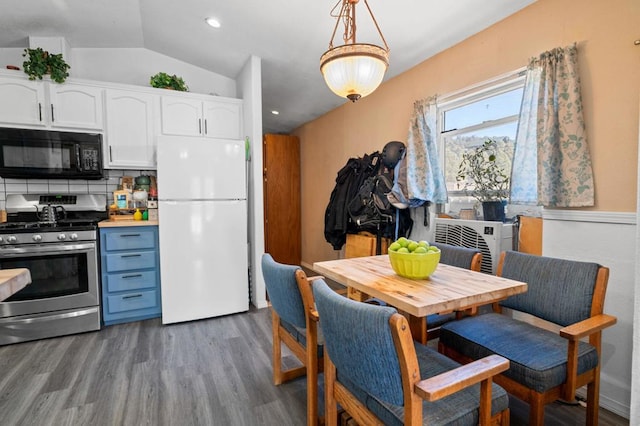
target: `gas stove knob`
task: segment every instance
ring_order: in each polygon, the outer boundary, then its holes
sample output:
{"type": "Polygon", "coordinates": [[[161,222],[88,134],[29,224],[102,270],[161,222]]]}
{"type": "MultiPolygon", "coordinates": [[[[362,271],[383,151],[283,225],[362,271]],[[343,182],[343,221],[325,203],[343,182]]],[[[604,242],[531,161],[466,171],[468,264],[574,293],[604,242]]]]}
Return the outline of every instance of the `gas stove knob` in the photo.
{"type": "Polygon", "coordinates": [[[13,243],[17,241],[17,238],[14,236],[11,236],[7,237],[7,242],[9,243],[13,243]]]}
{"type": "Polygon", "coordinates": [[[70,240],[74,241],[78,240],[78,235],[75,233],[74,233],[70,235],[70,240]]]}
{"type": "Polygon", "coordinates": [[[66,235],[64,234],[59,234],[57,238],[58,240],[62,241],[66,240],[66,235]]]}
{"type": "Polygon", "coordinates": [[[32,237],[35,242],[38,242],[42,240],[42,236],[38,234],[37,234],[32,237]]]}

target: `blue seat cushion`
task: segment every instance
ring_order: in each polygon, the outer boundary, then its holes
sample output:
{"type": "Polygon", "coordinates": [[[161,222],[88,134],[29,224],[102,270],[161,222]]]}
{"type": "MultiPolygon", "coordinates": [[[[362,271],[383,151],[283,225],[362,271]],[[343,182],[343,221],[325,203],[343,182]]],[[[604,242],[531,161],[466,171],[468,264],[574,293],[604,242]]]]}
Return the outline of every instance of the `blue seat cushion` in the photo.
{"type": "Polygon", "coordinates": [[[439,327],[448,322],[456,319],[455,314],[453,313],[446,314],[436,314],[428,315],[426,319],[427,323],[427,329],[431,329],[439,327]]]}
{"type": "MultiPolygon", "coordinates": [[[[440,343],[471,359],[478,359],[493,354],[498,354],[510,360],[510,368],[502,374],[529,388],[542,393],[566,382],[567,366],[567,353],[568,341],[557,334],[533,325],[496,313],[489,313],[447,323],[440,328],[440,343]]],[[[598,357],[596,349],[588,343],[579,342],[578,375],[598,366],[598,357]]]]}
{"type": "MultiPolygon", "coordinates": [[[[289,332],[295,339],[298,342],[304,347],[306,348],[306,329],[304,328],[297,327],[281,319],[280,318],[280,322],[283,328],[289,332]]],[[[317,338],[318,342],[317,349],[318,358],[322,358],[323,356],[324,339],[320,325],[318,323],[317,330],[318,335],[317,338]]]]}
{"type": "MultiPolygon", "coordinates": [[[[446,314],[432,314],[427,316],[426,320],[428,329],[438,328],[445,323],[456,319],[455,313],[448,313],[446,314]]],[[[372,304],[380,306],[389,306],[383,301],[377,298],[370,298],[365,301],[365,303],[372,304]]]]}
{"type": "MultiPolygon", "coordinates": [[[[434,425],[477,425],[479,420],[479,414],[478,410],[480,394],[480,385],[477,384],[434,402],[423,401],[423,424],[434,425]]],[[[353,393],[355,397],[359,400],[386,425],[404,425],[404,408],[384,402],[368,394],[338,373],[338,380],[353,393]]],[[[432,349],[416,343],[416,351],[420,368],[421,380],[432,377],[460,366],[461,365],[432,349]]],[[[504,389],[493,383],[492,388],[492,416],[508,408],[509,402],[508,396],[504,389]]]]}

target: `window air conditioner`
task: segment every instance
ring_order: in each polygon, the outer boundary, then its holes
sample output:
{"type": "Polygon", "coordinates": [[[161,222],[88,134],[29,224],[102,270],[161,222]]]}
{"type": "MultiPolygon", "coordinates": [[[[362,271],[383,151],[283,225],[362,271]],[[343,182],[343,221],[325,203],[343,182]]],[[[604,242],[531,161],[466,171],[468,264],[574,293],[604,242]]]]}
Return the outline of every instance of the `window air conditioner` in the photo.
{"type": "Polygon", "coordinates": [[[444,243],[456,246],[479,249],[482,253],[481,272],[495,274],[501,251],[512,250],[513,243],[512,236],[512,230],[513,224],[491,221],[463,220],[453,219],[435,218],[435,243],[444,243]]]}

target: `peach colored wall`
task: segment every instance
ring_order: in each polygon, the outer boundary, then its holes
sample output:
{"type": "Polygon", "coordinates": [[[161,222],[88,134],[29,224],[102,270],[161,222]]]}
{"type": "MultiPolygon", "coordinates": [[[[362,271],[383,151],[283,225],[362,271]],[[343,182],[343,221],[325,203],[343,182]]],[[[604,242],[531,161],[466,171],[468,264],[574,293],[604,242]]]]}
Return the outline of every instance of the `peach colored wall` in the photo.
{"type": "Polygon", "coordinates": [[[592,211],[634,212],[636,207],[636,179],[638,151],[638,98],[640,83],[640,46],[634,46],[633,41],[639,38],[640,2],[636,0],[540,0],[530,6],[383,84],[377,91],[354,104],[350,102],[301,127],[294,132],[301,140],[302,172],[302,256],[304,263],[338,258],[339,254],[324,239],[324,215],[337,172],[346,162],[348,158],[379,150],[390,140],[406,141],[409,119],[414,101],[435,94],[446,94],[527,65],[529,58],[552,48],[578,43],[584,112],[595,178],[596,204],[592,211]]]}

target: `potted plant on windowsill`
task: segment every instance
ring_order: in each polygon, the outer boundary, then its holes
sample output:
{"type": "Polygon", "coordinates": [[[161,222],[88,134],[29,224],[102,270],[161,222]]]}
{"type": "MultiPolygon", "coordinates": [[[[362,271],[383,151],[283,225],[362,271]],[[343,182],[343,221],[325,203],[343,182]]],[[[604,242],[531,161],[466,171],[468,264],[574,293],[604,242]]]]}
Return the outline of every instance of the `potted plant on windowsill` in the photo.
{"type": "Polygon", "coordinates": [[[189,91],[188,87],[185,82],[182,78],[175,75],[170,75],[164,72],[160,72],[150,77],[150,86],[157,88],[161,88],[179,91],[189,91]]]}
{"type": "Polygon", "coordinates": [[[474,197],[482,204],[484,219],[491,221],[505,221],[505,206],[509,193],[509,178],[496,161],[498,148],[495,140],[488,139],[481,145],[464,153],[457,173],[456,180],[459,188],[462,187],[466,194],[474,197]]]}
{"type": "Polygon", "coordinates": [[[45,74],[50,75],[52,81],[59,83],[63,83],[69,75],[68,71],[70,67],[65,61],[61,54],[51,54],[41,48],[37,48],[33,49],[27,48],[22,55],[28,59],[22,63],[25,73],[29,76],[29,80],[42,79],[45,74]]]}

